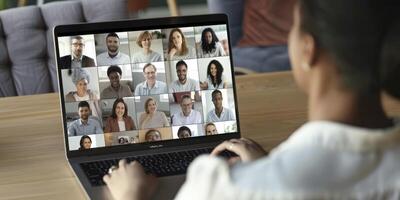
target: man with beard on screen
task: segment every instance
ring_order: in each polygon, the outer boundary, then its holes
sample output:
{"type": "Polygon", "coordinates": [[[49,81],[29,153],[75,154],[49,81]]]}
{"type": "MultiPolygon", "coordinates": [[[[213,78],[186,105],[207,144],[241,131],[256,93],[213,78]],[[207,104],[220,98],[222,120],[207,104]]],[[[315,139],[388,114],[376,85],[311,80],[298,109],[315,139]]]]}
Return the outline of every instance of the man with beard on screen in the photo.
{"type": "Polygon", "coordinates": [[[115,65],[122,64],[126,64],[130,63],[130,60],[129,56],[119,51],[120,41],[120,39],[118,35],[114,32],[107,34],[106,39],[107,51],[102,53],[97,56],[97,62],[99,66],[115,65]]]}
{"type": "Polygon", "coordinates": [[[187,77],[188,67],[186,62],[182,60],[181,60],[176,63],[176,71],[178,79],[178,80],[172,82],[170,88],[170,92],[172,93],[188,91],[196,91],[200,90],[200,87],[198,81],[188,78],[187,77]]]}

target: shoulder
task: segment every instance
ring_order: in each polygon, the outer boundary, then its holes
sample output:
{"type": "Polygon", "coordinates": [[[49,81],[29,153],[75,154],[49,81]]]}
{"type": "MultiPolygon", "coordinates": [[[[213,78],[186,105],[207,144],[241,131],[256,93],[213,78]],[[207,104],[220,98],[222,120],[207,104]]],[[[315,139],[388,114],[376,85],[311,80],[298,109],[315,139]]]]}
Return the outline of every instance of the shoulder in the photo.
{"type": "Polygon", "coordinates": [[[98,56],[97,54],[97,58],[105,58],[106,57],[106,53],[108,52],[102,52],[104,53],[100,53],[98,56]]]}
{"type": "Polygon", "coordinates": [[[83,55],[82,60],[84,59],[91,60],[93,61],[94,59],[85,55],[83,55]]]}
{"type": "Polygon", "coordinates": [[[71,55],[67,55],[62,57],[59,59],[63,61],[66,60],[71,59],[71,55]]]}

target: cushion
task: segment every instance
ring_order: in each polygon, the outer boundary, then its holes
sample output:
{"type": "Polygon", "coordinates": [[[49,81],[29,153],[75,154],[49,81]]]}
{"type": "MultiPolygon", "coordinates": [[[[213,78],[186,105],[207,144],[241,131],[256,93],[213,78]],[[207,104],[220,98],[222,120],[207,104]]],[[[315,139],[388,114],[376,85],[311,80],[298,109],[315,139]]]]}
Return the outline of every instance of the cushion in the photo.
{"type": "Polygon", "coordinates": [[[6,43],[10,60],[12,64],[11,73],[14,80],[16,91],[18,95],[23,95],[41,93],[45,93],[51,91],[50,81],[49,77],[47,64],[43,61],[47,58],[47,42],[45,34],[45,27],[39,7],[33,6],[28,6],[26,7],[10,9],[0,12],[0,16],[2,21],[4,31],[6,38],[6,43]]]}

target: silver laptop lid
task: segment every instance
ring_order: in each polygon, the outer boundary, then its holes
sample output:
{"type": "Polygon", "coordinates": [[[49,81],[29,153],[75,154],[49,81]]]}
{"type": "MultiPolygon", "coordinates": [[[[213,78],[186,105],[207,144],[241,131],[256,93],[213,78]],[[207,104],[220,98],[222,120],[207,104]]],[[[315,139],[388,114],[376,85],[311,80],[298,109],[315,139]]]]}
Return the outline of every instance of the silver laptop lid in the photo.
{"type": "Polygon", "coordinates": [[[240,137],[239,124],[233,66],[230,52],[229,33],[227,16],[222,14],[164,18],[65,25],[55,27],[54,36],[65,143],[66,150],[68,157],[75,156],[100,154],[188,145],[211,142],[240,137]]]}

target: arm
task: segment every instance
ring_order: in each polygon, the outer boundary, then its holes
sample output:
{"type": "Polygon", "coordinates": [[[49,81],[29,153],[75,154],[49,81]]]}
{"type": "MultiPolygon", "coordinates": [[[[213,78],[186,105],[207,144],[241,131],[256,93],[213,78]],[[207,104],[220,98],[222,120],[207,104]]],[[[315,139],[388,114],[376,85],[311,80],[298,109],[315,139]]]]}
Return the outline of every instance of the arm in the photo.
{"type": "Polygon", "coordinates": [[[170,126],[168,121],[164,112],[160,112],[162,113],[163,123],[164,127],[169,126],[170,126]]]}
{"type": "Polygon", "coordinates": [[[111,118],[109,118],[111,117],[107,118],[105,127],[104,131],[105,133],[109,133],[112,132],[111,123],[111,118]]]}

